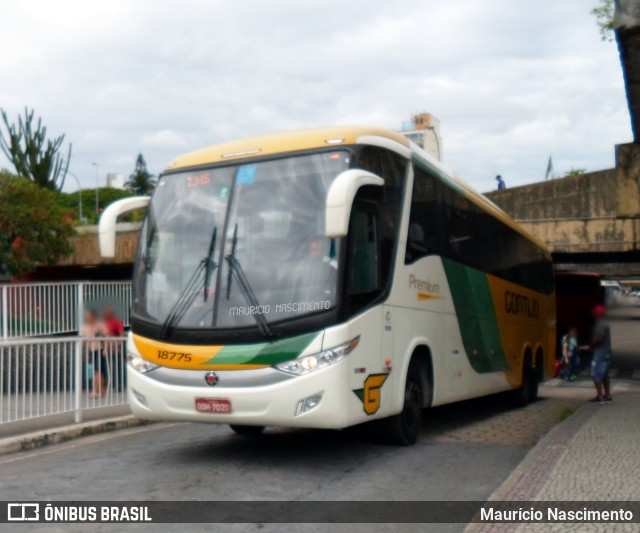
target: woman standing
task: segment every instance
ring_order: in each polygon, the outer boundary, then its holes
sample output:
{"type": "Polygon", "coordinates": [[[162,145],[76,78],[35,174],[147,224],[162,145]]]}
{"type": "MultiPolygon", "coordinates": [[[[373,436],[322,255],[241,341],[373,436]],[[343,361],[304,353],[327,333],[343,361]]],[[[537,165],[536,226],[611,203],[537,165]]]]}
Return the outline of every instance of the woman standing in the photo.
{"type": "Polygon", "coordinates": [[[85,314],[85,324],[81,333],[83,338],[87,339],[85,342],[85,349],[88,357],[88,361],[93,364],[93,392],[89,395],[93,398],[106,396],[107,362],[102,349],[102,342],[97,338],[109,336],[105,325],[98,319],[96,313],[92,310],[87,310],[85,314]]]}

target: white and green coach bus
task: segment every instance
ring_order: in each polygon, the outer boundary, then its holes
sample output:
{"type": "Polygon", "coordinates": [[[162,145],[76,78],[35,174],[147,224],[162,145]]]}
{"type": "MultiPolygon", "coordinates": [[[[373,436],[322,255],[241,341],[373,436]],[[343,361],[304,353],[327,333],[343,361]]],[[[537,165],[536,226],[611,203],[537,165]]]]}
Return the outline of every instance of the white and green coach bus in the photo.
{"type": "Polygon", "coordinates": [[[548,251],[500,210],[400,134],[372,127],[335,127],[252,138],[202,149],[175,159],[161,175],[153,197],[126,198],[107,207],[99,224],[102,255],[114,256],[116,219],[121,213],[149,205],[134,268],[131,332],[128,341],[128,391],[132,412],[140,418],[229,424],[239,434],[256,434],[271,425],[312,428],[344,428],[376,419],[390,441],[409,445],[418,439],[425,408],[509,390],[522,405],[536,398],[539,382],[552,371],[555,341],[555,311],[552,266],[548,251]]]}

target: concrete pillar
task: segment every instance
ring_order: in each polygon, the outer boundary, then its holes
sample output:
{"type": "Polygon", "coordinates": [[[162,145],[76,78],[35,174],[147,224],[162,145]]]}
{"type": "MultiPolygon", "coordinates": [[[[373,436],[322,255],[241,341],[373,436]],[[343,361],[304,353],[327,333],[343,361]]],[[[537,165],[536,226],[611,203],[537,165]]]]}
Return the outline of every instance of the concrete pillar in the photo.
{"type": "Polygon", "coordinates": [[[635,217],[640,216],[640,144],[633,143],[616,145],[617,189],[616,215],[619,217],[635,217]]]}

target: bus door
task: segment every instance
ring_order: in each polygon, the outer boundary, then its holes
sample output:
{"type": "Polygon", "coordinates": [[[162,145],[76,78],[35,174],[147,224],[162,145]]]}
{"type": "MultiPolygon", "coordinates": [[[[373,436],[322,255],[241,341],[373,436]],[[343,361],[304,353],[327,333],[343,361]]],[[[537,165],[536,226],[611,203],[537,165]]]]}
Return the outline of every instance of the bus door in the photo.
{"type": "Polygon", "coordinates": [[[354,354],[359,354],[350,361],[354,369],[351,380],[352,389],[360,393],[364,412],[368,415],[373,415],[391,405],[391,382],[387,382],[387,387],[383,389],[391,362],[385,361],[391,358],[393,347],[393,317],[391,307],[375,304],[384,291],[381,269],[381,255],[385,253],[381,246],[379,219],[376,202],[358,200],[353,204],[350,222],[348,247],[347,294],[347,306],[349,315],[354,317],[352,321],[354,332],[359,332],[361,336],[359,349],[354,354]]]}

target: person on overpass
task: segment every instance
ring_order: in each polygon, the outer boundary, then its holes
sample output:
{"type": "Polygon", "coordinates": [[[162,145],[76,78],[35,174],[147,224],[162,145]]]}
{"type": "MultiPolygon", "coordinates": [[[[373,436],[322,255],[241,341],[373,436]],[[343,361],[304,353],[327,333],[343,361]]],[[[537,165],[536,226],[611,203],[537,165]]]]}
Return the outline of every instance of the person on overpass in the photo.
{"type": "Polygon", "coordinates": [[[497,189],[498,191],[507,189],[506,188],[506,184],[501,175],[497,175],[495,179],[497,180],[497,189]]]}

